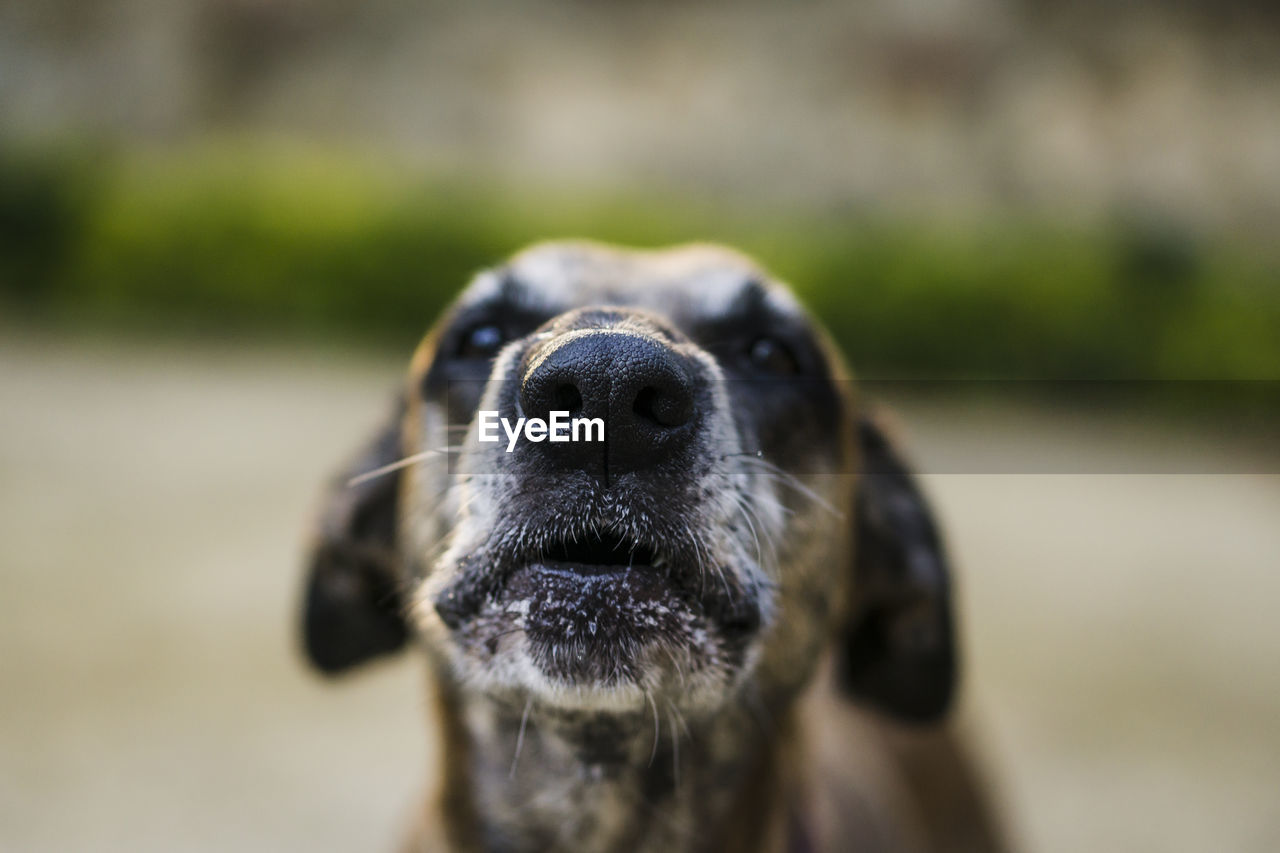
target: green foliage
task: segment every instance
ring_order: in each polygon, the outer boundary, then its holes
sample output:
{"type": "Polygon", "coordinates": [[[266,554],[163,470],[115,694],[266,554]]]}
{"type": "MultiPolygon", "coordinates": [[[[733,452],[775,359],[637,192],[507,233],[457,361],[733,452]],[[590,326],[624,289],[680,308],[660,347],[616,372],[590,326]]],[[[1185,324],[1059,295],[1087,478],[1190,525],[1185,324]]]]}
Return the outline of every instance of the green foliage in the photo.
{"type": "Polygon", "coordinates": [[[441,180],[410,180],[351,161],[301,156],[204,154],[131,163],[80,155],[0,156],[0,299],[18,310],[54,319],[217,331],[271,330],[315,336],[354,335],[406,350],[474,272],[533,240],[576,235],[643,246],[710,238],[740,246],[791,283],[840,341],[863,374],[1018,377],[1274,378],[1280,369],[1280,277],[1275,262],[1236,247],[1198,242],[1175,230],[1130,222],[1075,229],[1019,220],[956,227],[940,223],[744,212],[651,194],[586,196],[527,186],[519,188],[441,180]]]}

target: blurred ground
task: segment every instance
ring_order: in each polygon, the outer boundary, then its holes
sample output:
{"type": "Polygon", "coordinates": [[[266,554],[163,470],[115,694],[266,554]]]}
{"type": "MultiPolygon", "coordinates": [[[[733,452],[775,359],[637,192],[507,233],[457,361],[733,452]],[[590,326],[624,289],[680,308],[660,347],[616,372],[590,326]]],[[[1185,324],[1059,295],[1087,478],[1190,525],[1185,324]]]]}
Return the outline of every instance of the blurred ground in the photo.
{"type": "MultiPolygon", "coordinates": [[[[5,585],[0,611],[0,848],[20,850],[387,849],[413,804],[426,749],[417,669],[406,660],[376,668],[339,686],[323,684],[304,670],[295,653],[293,627],[299,545],[315,486],[373,422],[398,375],[398,363],[331,351],[100,343],[4,331],[0,344],[0,559],[5,585]]],[[[1280,477],[1257,475],[948,475],[929,476],[960,563],[969,673],[965,711],[1027,851],[1267,851],[1280,847],[1280,672],[1280,625],[1272,611],[1280,593],[1280,477]]],[[[939,458],[976,442],[1078,461],[1082,470],[1102,470],[1116,457],[1145,460],[1133,470],[1181,470],[1184,453],[1235,459],[1242,452],[1160,427],[1114,429],[1105,413],[1064,421],[1044,411],[915,403],[899,406],[921,459],[939,458]]]]}

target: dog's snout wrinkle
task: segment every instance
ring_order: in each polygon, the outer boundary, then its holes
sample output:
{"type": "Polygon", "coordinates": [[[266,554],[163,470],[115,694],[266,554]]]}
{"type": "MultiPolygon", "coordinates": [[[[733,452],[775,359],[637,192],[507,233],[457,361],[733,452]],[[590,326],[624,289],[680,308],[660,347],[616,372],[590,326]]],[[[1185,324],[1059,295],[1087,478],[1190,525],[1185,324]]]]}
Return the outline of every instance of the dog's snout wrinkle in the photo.
{"type": "Polygon", "coordinates": [[[661,462],[690,441],[696,412],[693,376],[683,357],[659,338],[629,330],[589,329],[566,332],[542,344],[523,375],[518,396],[524,416],[548,418],[550,411],[568,411],[574,416],[604,419],[606,440],[602,446],[582,441],[542,446],[538,452],[557,457],[563,465],[609,476],[644,469],[661,462]]]}

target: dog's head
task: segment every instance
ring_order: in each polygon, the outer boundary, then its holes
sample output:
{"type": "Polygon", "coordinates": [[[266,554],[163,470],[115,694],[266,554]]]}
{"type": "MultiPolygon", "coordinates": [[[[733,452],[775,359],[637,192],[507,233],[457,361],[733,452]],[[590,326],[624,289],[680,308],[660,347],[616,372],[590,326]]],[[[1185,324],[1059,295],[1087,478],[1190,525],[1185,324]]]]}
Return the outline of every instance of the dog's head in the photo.
{"type": "Polygon", "coordinates": [[[946,561],[927,506],[880,430],[862,413],[836,352],[786,289],[741,255],[707,245],[634,253],[581,242],[537,245],[475,279],[417,351],[405,394],[387,428],[330,490],[312,559],[304,630],[309,656],[323,671],[336,672],[417,639],[458,689],[513,704],[599,711],[641,711],[658,697],[690,714],[709,713],[746,695],[784,702],[804,685],[828,646],[835,646],[842,683],[850,694],[900,718],[929,721],[946,710],[956,678],[946,561]]]}

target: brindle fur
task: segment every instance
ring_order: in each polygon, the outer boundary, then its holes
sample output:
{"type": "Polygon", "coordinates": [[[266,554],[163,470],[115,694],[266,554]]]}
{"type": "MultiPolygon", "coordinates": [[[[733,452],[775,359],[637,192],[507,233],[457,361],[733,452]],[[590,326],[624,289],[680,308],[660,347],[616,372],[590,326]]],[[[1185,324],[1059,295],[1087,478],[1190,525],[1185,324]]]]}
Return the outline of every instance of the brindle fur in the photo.
{"type": "Polygon", "coordinates": [[[968,759],[942,716],[950,704],[955,672],[947,565],[927,507],[895,452],[855,394],[837,351],[784,287],[739,253],[705,245],[641,252],[576,242],[537,245],[476,279],[420,347],[390,424],[331,488],[312,562],[305,638],[314,663],[332,673],[410,641],[426,652],[434,695],[429,715],[440,745],[414,850],[632,851],[1001,850],[968,759]],[[479,444],[471,421],[478,407],[507,411],[542,351],[567,335],[631,335],[676,354],[693,378],[699,420],[695,438],[668,458],[629,473],[571,471],[556,468],[547,452],[479,444]],[[600,581],[523,573],[520,566],[556,538],[606,528],[654,547],[663,570],[600,581]],[[751,374],[738,357],[753,335],[786,340],[798,369],[784,380],[751,374]],[[505,326],[510,342],[491,360],[458,357],[460,335],[488,320],[505,326]],[[347,488],[348,477],[423,451],[438,451],[399,471],[347,488]]]}

